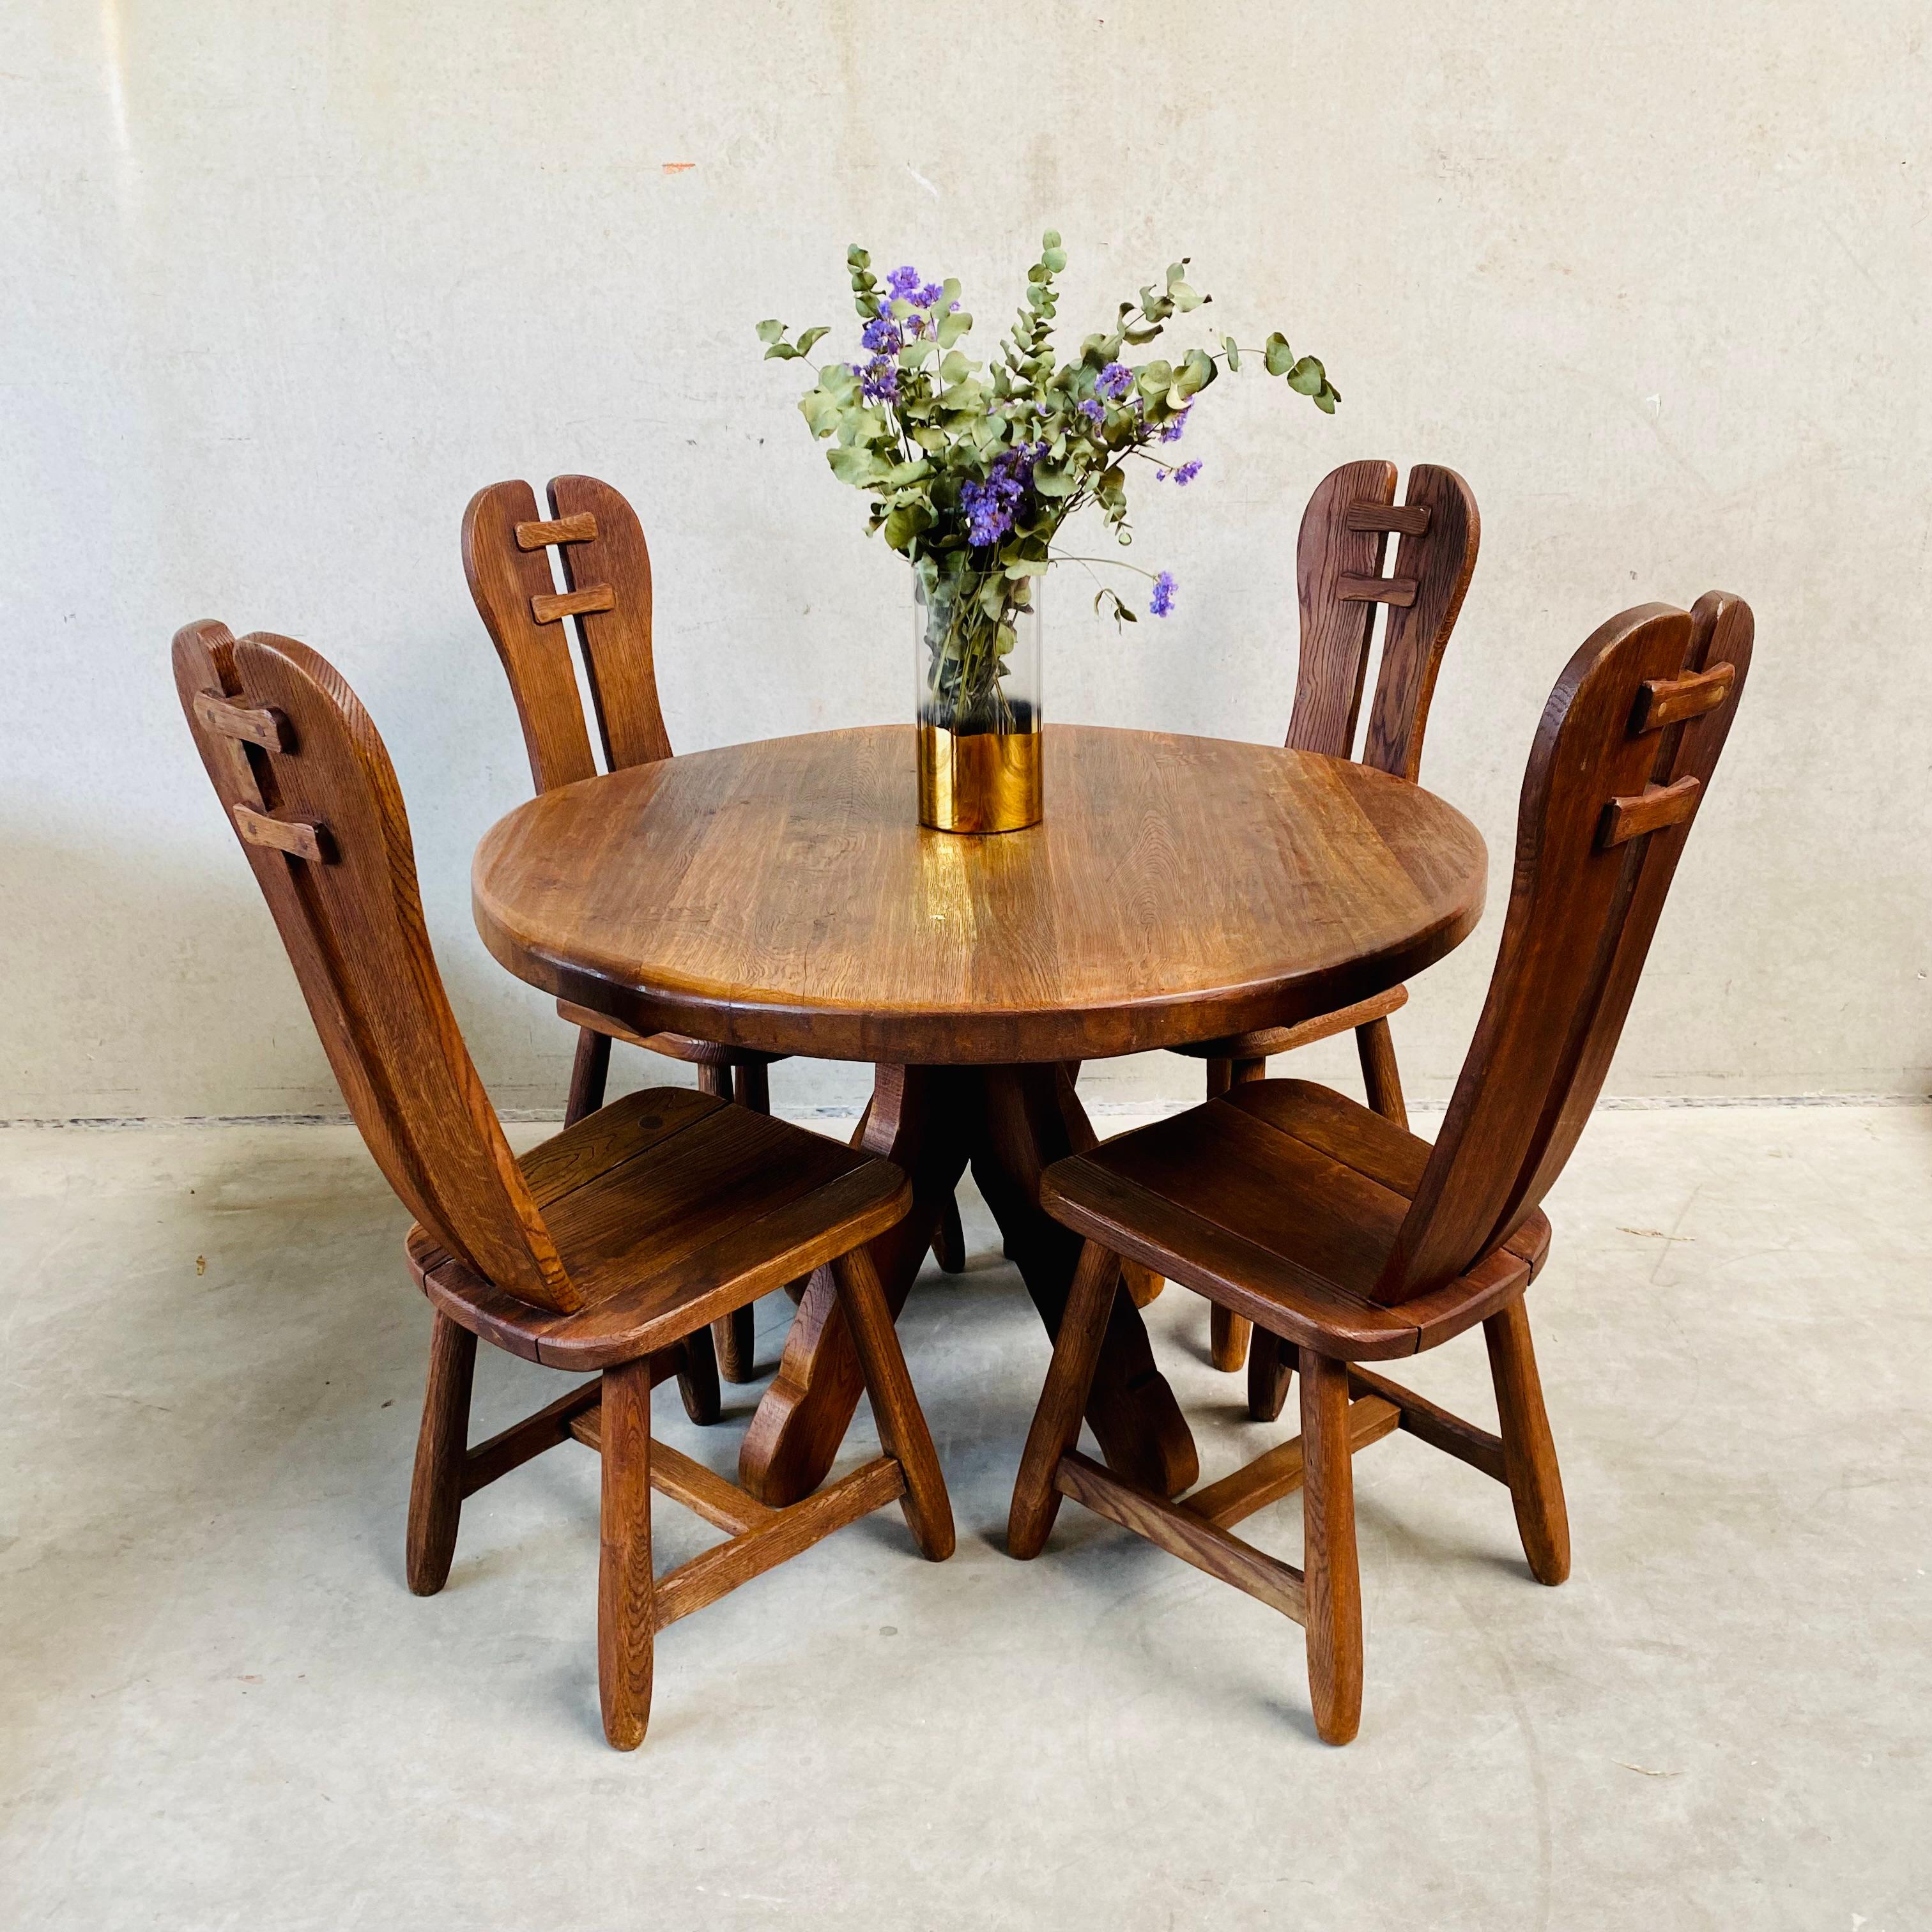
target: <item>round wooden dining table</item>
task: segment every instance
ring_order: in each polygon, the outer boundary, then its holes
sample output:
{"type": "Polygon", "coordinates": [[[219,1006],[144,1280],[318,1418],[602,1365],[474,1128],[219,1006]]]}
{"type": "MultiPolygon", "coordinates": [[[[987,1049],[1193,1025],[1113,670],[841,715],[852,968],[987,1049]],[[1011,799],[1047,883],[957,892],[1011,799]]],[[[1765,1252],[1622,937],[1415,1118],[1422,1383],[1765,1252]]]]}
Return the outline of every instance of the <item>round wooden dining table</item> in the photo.
{"type": "MultiPolygon", "coordinates": [[[[666,1030],[767,1052],[872,1063],[874,1090],[856,1141],[909,1174],[914,1207],[872,1250],[895,1315],[968,1165],[1050,1334],[1057,1330],[1082,1243],[1039,1207],[1043,1168],[1096,1139],[1073,1085],[1079,1062],[1299,1022],[1388,990],[1445,954],[1473,929],[1484,903],[1486,850],[1469,820],[1422,788],[1352,761],[1233,741],[1081,725],[1047,728],[1046,818],[1028,830],[977,838],[922,830],[916,821],[914,729],[869,727],[730,746],[617,770],[544,794],[501,819],[479,844],[472,875],[476,922],[492,955],[518,977],[644,1034],[666,1030]]],[[[810,1493],[830,1468],[861,1391],[860,1371],[827,1274],[810,1282],[740,1452],[740,1480],[774,1506],[810,1493]]],[[[1118,1294],[1087,1415],[1108,1461],[1124,1475],[1172,1496],[1197,1480],[1196,1449],[1130,1295],[1118,1294]]]]}

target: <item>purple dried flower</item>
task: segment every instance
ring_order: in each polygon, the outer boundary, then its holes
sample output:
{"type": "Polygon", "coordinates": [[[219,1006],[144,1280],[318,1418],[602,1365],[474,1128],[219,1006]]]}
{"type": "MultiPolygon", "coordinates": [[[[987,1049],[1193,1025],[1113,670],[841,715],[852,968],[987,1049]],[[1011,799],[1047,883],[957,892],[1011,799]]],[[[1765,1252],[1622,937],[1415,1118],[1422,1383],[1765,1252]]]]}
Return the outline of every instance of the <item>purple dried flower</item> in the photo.
{"type": "Polygon", "coordinates": [[[1163,570],[1156,575],[1153,596],[1148,608],[1150,614],[1163,618],[1172,612],[1176,582],[1171,572],[1163,570]]]}
{"type": "Polygon", "coordinates": [[[1046,451],[1045,441],[1016,445],[994,458],[984,482],[970,482],[962,486],[959,502],[967,516],[968,544],[976,548],[995,542],[1012,529],[1017,507],[1031,484],[1034,466],[1046,451]]]}
{"type": "Polygon", "coordinates": [[[1000,499],[992,484],[969,482],[961,487],[960,503],[966,514],[968,544],[976,548],[994,543],[1012,527],[1012,511],[1000,499]]]}
{"type": "Polygon", "coordinates": [[[1180,465],[1172,473],[1172,479],[1178,487],[1186,487],[1200,472],[1202,466],[1202,462],[1197,459],[1180,465]]]}
{"type": "Polygon", "coordinates": [[[893,298],[912,299],[920,285],[920,279],[917,271],[909,265],[892,269],[887,278],[887,285],[893,298]]]}
{"type": "Polygon", "coordinates": [[[1104,404],[1094,398],[1089,398],[1082,400],[1078,406],[1078,412],[1091,423],[1096,426],[1104,424],[1106,412],[1104,404]]]}
{"type": "Polygon", "coordinates": [[[862,398],[868,402],[892,401],[897,399],[900,370],[896,362],[882,354],[866,364],[852,364],[853,373],[859,377],[862,398]]]}
{"type": "Polygon", "coordinates": [[[889,315],[882,314],[868,321],[861,333],[862,346],[876,354],[896,354],[902,345],[902,334],[895,320],[889,315]]]}
{"type": "Polygon", "coordinates": [[[1163,442],[1171,442],[1181,440],[1192,406],[1191,403],[1160,430],[1158,440],[1163,442]]]}
{"type": "Polygon", "coordinates": [[[1132,372],[1124,364],[1115,362],[1106,365],[1096,379],[1095,386],[1099,394],[1118,401],[1124,397],[1134,382],[1132,372]]]}
{"type": "Polygon", "coordinates": [[[931,310],[943,298],[944,290],[942,285],[937,284],[927,284],[909,298],[920,308],[931,310]]]}

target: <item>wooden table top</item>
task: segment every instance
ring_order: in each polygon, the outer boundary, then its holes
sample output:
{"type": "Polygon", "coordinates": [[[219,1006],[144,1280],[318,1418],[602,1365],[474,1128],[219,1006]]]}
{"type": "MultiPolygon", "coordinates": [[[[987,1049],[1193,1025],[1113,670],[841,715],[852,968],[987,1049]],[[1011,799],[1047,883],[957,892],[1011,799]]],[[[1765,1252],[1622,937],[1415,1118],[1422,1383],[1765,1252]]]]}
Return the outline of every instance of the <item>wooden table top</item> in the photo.
{"type": "Polygon", "coordinates": [[[724,747],[602,776],[542,795],[500,820],[479,844],[472,875],[476,924],[494,956],[518,976],[644,1033],[666,1030],[776,1052],[877,1062],[969,1064],[1100,1058],[1300,1021],[1386,989],[1442,957],[1472,930],[1484,904],[1486,849],[1470,821],[1427,790],[1353,762],[1233,741],[1082,726],[1048,728],[1046,820],[1027,831],[976,838],[924,830],[916,824],[914,730],[879,726],[724,747]]]}

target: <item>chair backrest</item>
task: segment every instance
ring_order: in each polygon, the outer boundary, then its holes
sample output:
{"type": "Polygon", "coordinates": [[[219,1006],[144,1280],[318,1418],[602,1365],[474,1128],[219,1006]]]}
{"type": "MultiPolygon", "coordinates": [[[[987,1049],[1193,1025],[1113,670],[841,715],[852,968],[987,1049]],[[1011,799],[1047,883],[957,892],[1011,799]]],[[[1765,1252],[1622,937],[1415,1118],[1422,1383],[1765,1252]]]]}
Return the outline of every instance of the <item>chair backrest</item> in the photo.
{"type": "Polygon", "coordinates": [[[470,1060],[446,996],[424,929],[408,824],[391,762],[368,716],[334,668],[298,641],[261,633],[234,640],[224,626],[208,621],[184,626],[173,642],[177,691],[197,748],[270,907],[346,1100],[374,1156],[403,1202],[445,1247],[510,1294],[537,1306],[566,1312],[582,1306],[470,1060]]]}
{"type": "Polygon", "coordinates": [[[464,567],[474,601],[504,664],[521,722],[536,788],[542,792],[592,776],[596,770],[566,627],[574,624],[608,768],[614,770],[671,756],[656,686],[652,643],[652,583],[648,550],[634,511],[618,490],[592,477],[562,476],[548,484],[550,517],[540,519],[531,486],[516,479],[479,490],[466,509],[461,528],[464,567]],[[566,590],[556,590],[549,558],[551,548],[560,552],[566,590]]]}
{"type": "Polygon", "coordinates": [[[1298,587],[1302,632],[1295,698],[1286,744],[1292,748],[1352,758],[1412,781],[1417,776],[1437,671],[1476,562],[1480,523],[1473,493],[1456,472],[1428,464],[1412,468],[1405,502],[1395,505],[1396,465],[1372,459],[1341,466],[1316,488],[1304,514],[1298,549],[1298,587]],[[1377,604],[1389,609],[1376,686],[1358,752],[1356,736],[1377,604]],[[1392,572],[1382,574],[1388,537],[1400,536],[1392,572]]]}
{"type": "Polygon", "coordinates": [[[1731,724],[1750,666],[1754,626],[1749,607],[1732,596],[1710,592],[1689,614],[1654,603],[1626,612],[1600,627],[1574,656],[1556,685],[1540,721],[1522,787],[1510,904],[1486,1006],[1443,1124],[1376,1292],[1378,1301],[1398,1304],[1448,1282],[1503,1244],[1538,1206],[1564,1165],[1604,1084],[1676,868],[1731,724]]]}

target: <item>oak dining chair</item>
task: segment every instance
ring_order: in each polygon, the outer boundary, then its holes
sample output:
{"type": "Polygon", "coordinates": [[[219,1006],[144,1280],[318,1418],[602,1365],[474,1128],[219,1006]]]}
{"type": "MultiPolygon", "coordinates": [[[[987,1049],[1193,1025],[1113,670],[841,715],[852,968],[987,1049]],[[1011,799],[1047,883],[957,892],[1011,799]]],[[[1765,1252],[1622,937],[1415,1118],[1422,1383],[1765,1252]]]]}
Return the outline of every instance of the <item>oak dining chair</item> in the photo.
{"type": "MultiPolygon", "coordinates": [[[[646,542],[633,506],[614,487],[590,476],[562,476],[548,483],[549,517],[540,517],[532,487],[518,479],[479,489],[465,509],[461,531],[462,557],[473,602],[502,662],[520,719],[535,788],[539,794],[593,776],[597,770],[567,632],[572,626],[608,770],[668,759],[673,754],[658,698],[653,652],[652,571],[646,542]],[[550,558],[556,553],[566,589],[557,590],[550,558]]],[[[781,1056],[663,1031],[640,1034],[608,1016],[560,1000],[559,1013],[580,1030],[565,1118],[567,1125],[602,1104],[614,1040],[695,1065],[699,1090],[769,1113],[769,1066],[781,1056]]],[[[754,1378],[753,1310],[748,1305],[718,1323],[712,1339],[724,1379],[739,1384],[754,1378]]],[[[964,1237],[956,1203],[950,1206],[932,1244],[934,1257],[949,1273],[964,1268],[964,1237]]]]}
{"type": "Polygon", "coordinates": [[[448,1576],[464,1498],[547,1449],[573,1438],[598,1450],[602,1464],[598,1647],[604,1730],[621,1750],[641,1742],[650,1712],[654,1632],[896,1498],[922,1554],[940,1560],[954,1546],[945,1484],[864,1242],[893,1226],[910,1205],[910,1187],[896,1166],[709,1094],[650,1089],[584,1116],[520,1159],[513,1157],[451,1012],[424,927],[408,824],[392,767],[370,718],[334,668],[299,642],[201,622],[178,632],[172,650],[178,693],[201,757],[271,910],[344,1095],[378,1166],[417,1220],[406,1240],[410,1270],[434,1307],[430,1366],[408,1516],[407,1577],[412,1592],[434,1594],[448,1576]],[[820,1264],[828,1264],[857,1348],[884,1453],[802,1502],[774,1510],[650,1435],[652,1387],[677,1374],[694,1420],[716,1420],[718,1392],[706,1324],[820,1264]],[[519,1356],[594,1378],[482,1444],[466,1442],[477,1338],[519,1356]],[[728,1540],[653,1580],[650,1490],[656,1488],[730,1533],[728,1540]]]}
{"type": "MultiPolygon", "coordinates": [[[[1404,502],[1394,502],[1398,466],[1386,460],[1361,460],[1337,467],[1316,488],[1305,509],[1298,543],[1297,578],[1301,635],[1295,693],[1286,742],[1290,748],[1350,758],[1415,782],[1438,670],[1477,562],[1480,523],[1473,492],[1454,470],[1423,464],[1411,468],[1404,502]],[[1366,679],[1378,606],[1387,609],[1378,673],[1372,693],[1366,679]],[[1392,568],[1383,574],[1389,536],[1398,538],[1392,568]]],[[[1352,1030],[1370,1107],[1406,1129],[1406,1108],[1388,1020],[1408,998],[1400,985],[1374,997],[1296,1024],[1183,1046],[1174,1051],[1206,1061],[1208,1098],[1265,1076],[1268,1058],[1352,1030]]],[[[1212,1360],[1223,1370],[1239,1370],[1246,1358],[1250,1324],[1217,1303],[1210,1309],[1212,1360]]]]}
{"type": "Polygon", "coordinates": [[[1334,1090],[1300,1080],[1244,1082],[1204,1105],[1053,1165],[1042,1184],[1047,1210],[1086,1240],[1011,1501],[1009,1548],[1022,1558],[1041,1550],[1066,1496],[1304,1623],[1316,1728],[1327,1742],[1347,1743],[1359,1724],[1364,1666],[1351,1460],[1354,1451],[1400,1428],[1507,1484],[1532,1574],[1555,1586],[1570,1570],[1568,1517],[1524,1304],[1551,1240],[1540,1202],[1564,1167],[1600,1091],[1675,870],[1733,718],[1751,658],[1753,617],[1741,600],[1713,592],[1688,613],[1651,604],[1612,619],[1581,646],[1558,680],[1539,724],[1522,792],[1513,888],[1496,970],[1475,1036],[1434,1145],[1334,1090]],[[1272,1417],[1299,1372],[1300,1436],[1176,1502],[1124,1479],[1076,1450],[1079,1421],[1124,1256],[1235,1309],[1256,1325],[1249,1376],[1251,1413],[1272,1417]],[[1499,1414],[1492,1432],[1360,1366],[1432,1348],[1482,1323],[1499,1414]],[[1232,1526],[1300,1486],[1305,1549],[1298,1568],[1233,1535],[1232,1526]]]}

